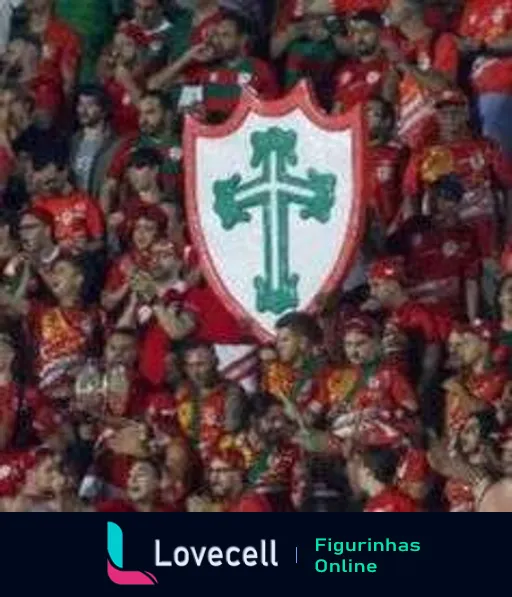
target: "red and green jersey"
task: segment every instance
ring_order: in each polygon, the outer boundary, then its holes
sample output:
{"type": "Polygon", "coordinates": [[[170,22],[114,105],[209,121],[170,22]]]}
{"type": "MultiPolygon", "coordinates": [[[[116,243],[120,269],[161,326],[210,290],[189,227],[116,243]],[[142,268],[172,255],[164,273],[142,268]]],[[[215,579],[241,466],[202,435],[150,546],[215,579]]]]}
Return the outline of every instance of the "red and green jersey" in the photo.
{"type": "Polygon", "coordinates": [[[181,139],[175,135],[171,134],[160,137],[153,137],[145,135],[133,136],[127,138],[118,151],[113,160],[109,172],[109,177],[114,178],[118,180],[122,179],[127,168],[131,154],[138,149],[143,148],[153,148],[158,150],[161,154],[164,161],[161,170],[162,178],[162,182],[166,188],[171,188],[180,192],[183,188],[183,156],[181,144],[181,139]]]}
{"type": "Polygon", "coordinates": [[[208,114],[222,114],[227,115],[231,113],[237,105],[243,87],[250,88],[265,99],[274,99],[278,94],[278,85],[273,73],[269,66],[260,59],[249,57],[244,57],[227,65],[215,66],[201,66],[190,70],[186,77],[188,84],[201,86],[203,90],[203,102],[208,114]]]}
{"type": "Polygon", "coordinates": [[[330,37],[320,42],[304,39],[294,41],[288,48],[285,75],[285,85],[287,89],[292,88],[301,78],[307,78],[319,82],[323,80],[331,73],[333,73],[338,56],[336,46],[330,37]]]}

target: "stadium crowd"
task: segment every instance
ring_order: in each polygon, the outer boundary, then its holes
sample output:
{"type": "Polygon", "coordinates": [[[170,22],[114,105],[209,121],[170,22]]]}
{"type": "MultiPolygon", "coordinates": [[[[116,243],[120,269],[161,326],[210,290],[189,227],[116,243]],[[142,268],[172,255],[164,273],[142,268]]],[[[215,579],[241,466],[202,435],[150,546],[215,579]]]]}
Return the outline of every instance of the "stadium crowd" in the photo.
{"type": "Polygon", "coordinates": [[[183,2],[160,0],[16,0],[0,11],[0,511],[199,512],[359,511],[370,512],[447,512],[512,511],[512,208],[512,0],[199,0],[183,2]],[[289,312],[277,322],[275,344],[259,345],[249,322],[236,319],[208,284],[184,210],[183,120],[187,113],[212,126],[230,117],[244,87],[267,99],[278,98],[306,78],[322,110],[339,115],[361,104],[366,121],[364,201],[367,225],[353,270],[334,294],[318,296],[315,313],[289,312]]]}

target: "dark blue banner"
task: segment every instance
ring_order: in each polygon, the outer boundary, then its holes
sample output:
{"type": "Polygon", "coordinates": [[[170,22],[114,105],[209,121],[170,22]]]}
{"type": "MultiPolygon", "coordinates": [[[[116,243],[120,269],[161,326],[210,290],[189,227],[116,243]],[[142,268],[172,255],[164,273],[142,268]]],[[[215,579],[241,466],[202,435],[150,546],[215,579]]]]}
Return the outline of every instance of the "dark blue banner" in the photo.
{"type": "Polygon", "coordinates": [[[369,592],[397,595],[445,594],[450,586],[460,595],[474,595],[477,587],[492,582],[492,587],[507,586],[509,578],[509,554],[497,534],[506,532],[508,517],[490,519],[482,516],[402,515],[379,516],[357,515],[190,515],[156,514],[146,516],[129,514],[81,516],[63,514],[59,516],[29,515],[6,515],[2,517],[2,564],[4,575],[15,580],[17,595],[51,592],[55,594],[92,594],[102,592],[125,594],[135,590],[142,595],[179,592],[187,596],[216,593],[230,595],[259,592],[265,596],[325,590],[369,592]]]}

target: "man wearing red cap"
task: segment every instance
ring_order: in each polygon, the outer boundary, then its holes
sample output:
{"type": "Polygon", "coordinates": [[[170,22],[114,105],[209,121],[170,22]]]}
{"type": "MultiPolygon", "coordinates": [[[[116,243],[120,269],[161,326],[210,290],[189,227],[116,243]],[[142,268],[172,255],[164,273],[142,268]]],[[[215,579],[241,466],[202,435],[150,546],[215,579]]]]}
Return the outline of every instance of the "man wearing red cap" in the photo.
{"type": "MultiPolygon", "coordinates": [[[[439,137],[436,143],[415,152],[412,156],[404,178],[403,188],[404,196],[413,199],[420,205],[428,198],[429,187],[445,175],[456,175],[465,191],[457,207],[457,212],[461,222],[471,227],[475,234],[486,269],[490,269],[492,264],[488,260],[495,259],[500,248],[500,239],[497,222],[506,215],[497,213],[497,194],[512,187],[512,163],[489,141],[474,136],[469,125],[468,103],[462,95],[449,92],[440,97],[437,103],[437,116],[439,123],[439,137]]],[[[486,301],[491,305],[493,300],[493,291],[484,288],[486,301]]]]}
{"type": "Polygon", "coordinates": [[[508,378],[507,372],[493,363],[492,355],[495,339],[495,331],[491,323],[478,320],[469,325],[462,327],[463,341],[460,351],[462,362],[463,372],[455,379],[449,380],[445,385],[446,396],[445,401],[446,406],[445,425],[446,433],[451,436],[463,427],[472,414],[489,408],[496,408],[502,402],[508,378]]]}
{"type": "MultiPolygon", "coordinates": [[[[432,308],[410,298],[405,288],[405,275],[403,258],[384,258],[373,263],[368,274],[371,294],[388,314],[384,334],[384,349],[387,355],[403,362],[409,355],[410,361],[411,375],[416,379],[420,396],[424,396],[431,386],[440,366],[441,344],[447,337],[451,328],[451,318],[436,312],[432,308]],[[419,344],[419,360],[410,359],[411,354],[407,349],[407,344],[412,341],[419,344]]],[[[423,404],[424,409],[429,406],[423,404]]]]}

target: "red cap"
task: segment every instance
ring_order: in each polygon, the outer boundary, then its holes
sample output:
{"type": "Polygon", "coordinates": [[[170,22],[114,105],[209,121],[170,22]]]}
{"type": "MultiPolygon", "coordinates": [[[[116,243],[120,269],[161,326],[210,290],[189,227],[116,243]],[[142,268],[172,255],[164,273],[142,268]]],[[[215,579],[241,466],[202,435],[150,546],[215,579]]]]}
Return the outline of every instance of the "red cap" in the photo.
{"type": "Polygon", "coordinates": [[[377,327],[375,322],[369,317],[365,315],[361,315],[347,320],[343,326],[343,332],[345,335],[351,332],[357,332],[364,335],[372,337],[376,335],[377,331],[377,327]]]}
{"type": "Polygon", "coordinates": [[[227,464],[232,468],[238,470],[245,470],[245,460],[244,456],[241,451],[235,448],[231,447],[227,447],[223,448],[219,448],[212,453],[210,460],[210,464],[215,459],[221,460],[227,464]]]}
{"type": "Polygon", "coordinates": [[[459,328],[461,333],[469,333],[475,335],[481,339],[485,341],[492,342],[495,338],[496,329],[494,324],[489,321],[477,319],[469,324],[461,324],[459,328]]]}
{"type": "Polygon", "coordinates": [[[405,279],[404,259],[400,257],[389,257],[380,259],[372,263],[369,270],[368,276],[370,280],[394,280],[402,283],[405,279]]]}
{"type": "Polygon", "coordinates": [[[23,217],[27,216],[31,216],[35,218],[53,230],[54,222],[53,216],[47,211],[39,207],[30,207],[22,212],[20,222],[22,221],[23,217]]]}
{"type": "Polygon", "coordinates": [[[158,227],[159,234],[163,235],[167,227],[168,221],[167,213],[158,205],[147,205],[140,203],[133,211],[126,222],[123,233],[129,238],[132,234],[137,220],[144,218],[145,219],[155,222],[158,227]]]}

